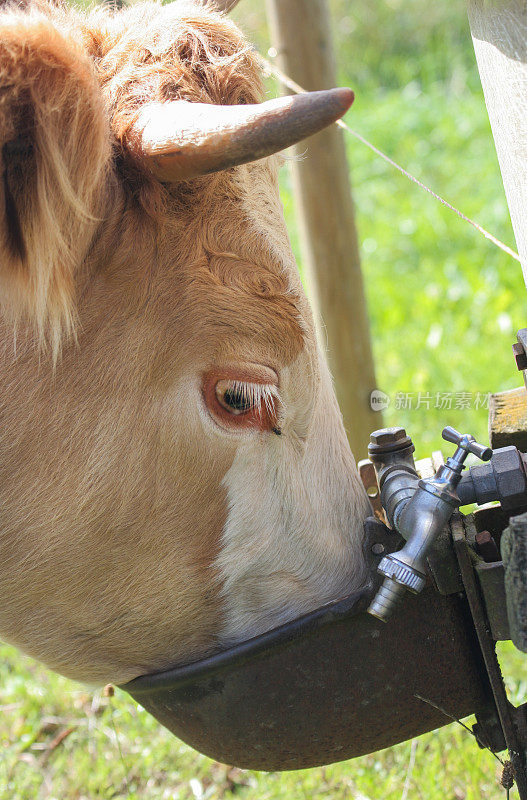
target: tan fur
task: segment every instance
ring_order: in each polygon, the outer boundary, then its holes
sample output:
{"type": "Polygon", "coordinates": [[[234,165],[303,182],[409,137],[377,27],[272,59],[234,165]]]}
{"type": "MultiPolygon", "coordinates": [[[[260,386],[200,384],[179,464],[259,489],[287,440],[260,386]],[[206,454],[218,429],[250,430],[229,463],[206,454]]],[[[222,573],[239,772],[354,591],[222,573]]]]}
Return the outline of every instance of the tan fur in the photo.
{"type": "Polygon", "coordinates": [[[62,332],[72,332],[74,320],[74,273],[84,258],[101,212],[110,153],[110,134],[102,97],[91,61],[75,37],[76,30],[67,17],[55,10],[52,21],[43,11],[30,10],[23,14],[15,10],[2,12],[0,54],[0,139],[4,178],[1,205],[3,255],[0,273],[2,311],[15,322],[21,315],[33,319],[41,341],[47,333],[52,346],[57,351],[62,332]],[[13,225],[21,230],[21,242],[13,243],[13,225]],[[10,199],[16,210],[5,208],[10,199]]]}
{"type": "Polygon", "coordinates": [[[17,217],[7,225],[3,194],[0,287],[3,316],[0,329],[0,635],[64,674],[89,682],[117,682],[199,656],[311,607],[360,581],[362,566],[359,537],[367,502],[361,490],[323,361],[316,347],[313,324],[288,243],[279,200],[276,161],[271,159],[176,186],[163,186],[149,175],[127,134],[141,102],[175,98],[228,103],[255,102],[261,89],[255,58],[232,22],[188,2],[167,6],[146,2],[118,14],[99,9],[86,17],[50,8],[0,13],[0,66],[4,88],[0,94],[0,142],[30,142],[31,152],[20,148],[13,164],[3,161],[17,217]],[[209,368],[245,362],[271,366],[280,376],[283,434],[220,431],[207,412],[199,389],[202,376],[209,368]],[[293,533],[274,575],[260,550],[273,541],[265,521],[272,510],[274,538],[293,533]],[[251,479],[252,525],[240,531],[242,488],[251,479]],[[252,585],[265,600],[259,607],[246,596],[252,585]],[[273,494],[273,479],[286,481],[273,494]]]}

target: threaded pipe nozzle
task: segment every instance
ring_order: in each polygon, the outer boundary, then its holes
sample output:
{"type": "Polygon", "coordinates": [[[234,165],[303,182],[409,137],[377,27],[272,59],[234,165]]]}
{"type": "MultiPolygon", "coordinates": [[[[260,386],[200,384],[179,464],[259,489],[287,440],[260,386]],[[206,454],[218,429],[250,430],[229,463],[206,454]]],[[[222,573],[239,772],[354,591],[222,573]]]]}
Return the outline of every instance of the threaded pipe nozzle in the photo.
{"type": "Polygon", "coordinates": [[[404,595],[406,590],[404,586],[390,578],[386,577],[367,610],[369,614],[384,622],[387,622],[396,606],[404,595]]]}

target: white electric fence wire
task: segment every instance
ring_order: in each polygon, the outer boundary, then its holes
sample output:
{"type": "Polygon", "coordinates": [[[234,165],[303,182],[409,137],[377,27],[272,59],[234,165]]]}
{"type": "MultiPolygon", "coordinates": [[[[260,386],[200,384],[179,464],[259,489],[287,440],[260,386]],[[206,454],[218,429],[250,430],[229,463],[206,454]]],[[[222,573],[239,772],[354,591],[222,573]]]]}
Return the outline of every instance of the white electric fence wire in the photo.
{"type": "MultiPolygon", "coordinates": [[[[521,261],[517,253],[480,225],[462,212],[401,166],[356,131],[351,128],[342,120],[338,120],[336,124],[353,136],[393,167],[432,196],[442,204],[454,212],[462,219],[470,224],[488,240],[516,260],[521,261]]],[[[288,88],[297,94],[306,93],[304,89],[276,66],[261,56],[259,56],[263,68],[269,75],[273,76],[288,88]]]]}

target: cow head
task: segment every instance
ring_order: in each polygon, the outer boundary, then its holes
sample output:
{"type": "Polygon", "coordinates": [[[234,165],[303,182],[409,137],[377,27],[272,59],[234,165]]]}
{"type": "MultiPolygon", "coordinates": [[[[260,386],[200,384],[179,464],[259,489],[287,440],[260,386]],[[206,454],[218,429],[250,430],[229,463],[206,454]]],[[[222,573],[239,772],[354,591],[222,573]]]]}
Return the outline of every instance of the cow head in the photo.
{"type": "MultiPolygon", "coordinates": [[[[0,18],[0,137],[3,165],[0,217],[0,351],[0,635],[65,675],[90,682],[119,682],[200,656],[293,618],[355,588],[362,580],[361,530],[369,506],[360,486],[323,356],[317,346],[313,322],[288,242],[278,192],[278,157],[268,155],[317,128],[310,123],[327,113],[328,99],[303,100],[291,110],[291,99],[254,109],[262,94],[257,61],[236,27],[225,17],[193,3],[177,2],[168,7],[148,2],[118,13],[100,9],[87,16],[46,7],[2,11],[0,18]]],[[[335,101],[345,109],[350,97],[340,94],[335,101]]]]}

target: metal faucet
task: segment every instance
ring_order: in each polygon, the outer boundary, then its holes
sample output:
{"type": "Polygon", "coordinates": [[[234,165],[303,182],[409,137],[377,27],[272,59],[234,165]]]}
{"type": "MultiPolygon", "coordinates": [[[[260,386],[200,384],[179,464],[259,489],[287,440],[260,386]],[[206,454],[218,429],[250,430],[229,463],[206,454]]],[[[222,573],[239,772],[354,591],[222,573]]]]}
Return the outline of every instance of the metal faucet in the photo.
{"type": "Polygon", "coordinates": [[[407,541],[402,549],[383,558],[377,570],[386,577],[368,609],[368,613],[386,622],[407,590],[418,594],[426,585],[426,558],[433,544],[461,502],[456,490],[461,478],[465,460],[470,452],[485,462],[492,458],[492,448],[480,444],[469,434],[461,434],[451,427],[444,427],[442,438],[457,445],[456,451],[437,472],[433,479],[419,480],[413,461],[413,445],[403,428],[393,428],[376,431],[370,436],[369,454],[376,470],[382,500],[389,522],[407,541]]]}

